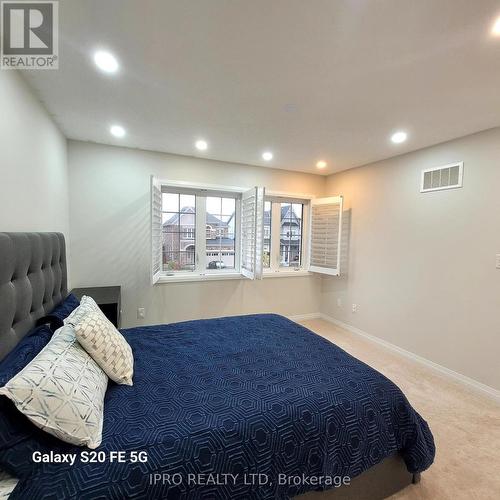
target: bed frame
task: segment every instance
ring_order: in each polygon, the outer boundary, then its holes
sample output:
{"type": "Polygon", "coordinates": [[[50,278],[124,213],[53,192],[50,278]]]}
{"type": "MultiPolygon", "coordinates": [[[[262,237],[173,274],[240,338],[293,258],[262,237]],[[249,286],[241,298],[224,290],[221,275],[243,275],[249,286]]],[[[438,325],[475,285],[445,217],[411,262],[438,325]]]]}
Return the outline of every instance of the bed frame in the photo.
{"type": "Polygon", "coordinates": [[[64,236],[60,233],[0,233],[0,360],[4,358],[35,325],[38,320],[47,314],[67,296],[67,276],[65,243],[64,236]]]}
{"type": "MultiPolygon", "coordinates": [[[[67,275],[65,241],[62,233],[0,233],[0,360],[8,354],[15,346],[35,325],[38,320],[52,311],[67,295],[67,275]]],[[[419,481],[420,475],[409,474],[403,461],[399,454],[386,459],[353,479],[350,485],[337,488],[322,492],[312,492],[296,497],[301,500],[329,499],[334,500],[375,500],[385,498],[410,485],[419,481]]]]}
{"type": "Polygon", "coordinates": [[[380,463],[374,466],[352,479],[349,485],[342,486],[325,491],[319,492],[311,492],[295,497],[298,500],[382,500],[394,494],[412,484],[417,484],[420,480],[420,474],[412,474],[408,472],[405,463],[400,455],[396,454],[387,458],[380,463]]]}

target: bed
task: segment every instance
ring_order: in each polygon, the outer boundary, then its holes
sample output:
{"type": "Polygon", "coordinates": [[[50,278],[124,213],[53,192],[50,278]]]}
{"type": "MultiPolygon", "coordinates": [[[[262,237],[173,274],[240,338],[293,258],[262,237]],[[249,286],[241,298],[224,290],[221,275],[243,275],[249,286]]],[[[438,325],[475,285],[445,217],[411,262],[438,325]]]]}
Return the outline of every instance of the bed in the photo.
{"type": "MultiPolygon", "coordinates": [[[[279,315],[257,314],[134,328],[122,330],[134,353],[134,386],[109,384],[105,399],[103,441],[97,451],[107,458],[101,463],[84,463],[81,453],[87,450],[61,442],[34,427],[25,444],[29,450],[49,454],[76,454],[75,463],[37,463],[11,455],[0,442],[0,467],[19,480],[9,498],[226,498],[230,499],[313,498],[383,498],[419,479],[419,475],[433,463],[435,450],[432,435],[426,423],[412,407],[398,387],[381,374],[313,332],[279,315]],[[126,453],[127,461],[109,460],[118,451],[126,453]]],[[[39,319],[50,312],[67,294],[64,238],[58,233],[0,233],[0,357],[4,357],[39,319]]]]}

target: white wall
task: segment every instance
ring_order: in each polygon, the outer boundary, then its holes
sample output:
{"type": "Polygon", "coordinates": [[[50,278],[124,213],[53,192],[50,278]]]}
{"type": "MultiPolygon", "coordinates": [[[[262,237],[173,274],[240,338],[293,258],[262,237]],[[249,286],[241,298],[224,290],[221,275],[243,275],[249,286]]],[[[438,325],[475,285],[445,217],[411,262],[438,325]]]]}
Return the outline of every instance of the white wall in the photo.
{"type": "Polygon", "coordinates": [[[276,312],[287,315],[294,315],[318,312],[320,297],[320,280],[316,277],[275,278],[254,282],[243,279],[211,282],[177,283],[150,285],[150,174],[164,179],[241,186],[265,185],[270,190],[323,195],[325,183],[325,177],[280,170],[240,165],[75,141],[68,141],[70,192],[70,219],[72,260],[71,273],[73,286],[122,284],[123,326],[133,326],[143,323],[150,324],[244,313],[265,312],[276,312]],[[137,307],[146,307],[146,321],[137,319],[137,307]]]}
{"type": "Polygon", "coordinates": [[[415,152],[330,176],[327,181],[327,194],[344,194],[346,214],[351,218],[348,254],[343,256],[347,263],[347,273],[341,278],[323,279],[321,309],[324,313],[437,363],[500,390],[500,270],[495,269],[495,255],[500,252],[500,130],[498,128],[415,152]],[[464,160],[464,187],[460,189],[421,194],[419,188],[421,169],[464,160]],[[351,303],[358,303],[358,313],[351,313],[351,303]]]}
{"type": "Polygon", "coordinates": [[[66,140],[52,120],[45,109],[33,94],[17,71],[2,70],[0,74],[0,198],[1,202],[0,219],[0,231],[59,231],[68,234],[68,183],[66,149],[66,140]]]}

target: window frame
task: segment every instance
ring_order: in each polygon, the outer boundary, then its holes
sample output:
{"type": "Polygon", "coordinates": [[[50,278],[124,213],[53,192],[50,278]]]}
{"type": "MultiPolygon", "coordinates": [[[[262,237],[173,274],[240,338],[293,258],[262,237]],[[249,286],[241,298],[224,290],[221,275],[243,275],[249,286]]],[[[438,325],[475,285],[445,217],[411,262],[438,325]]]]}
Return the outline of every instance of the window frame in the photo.
{"type": "Polygon", "coordinates": [[[309,222],[310,214],[310,204],[314,196],[310,195],[302,195],[270,192],[265,197],[265,201],[271,202],[271,221],[270,262],[270,266],[264,269],[263,273],[265,278],[273,277],[304,276],[310,275],[309,269],[309,256],[310,226],[309,222]],[[303,205],[301,236],[301,265],[296,267],[286,266],[281,266],[280,245],[281,247],[281,203],[295,203],[303,205]]]}
{"type": "MultiPolygon", "coordinates": [[[[255,188],[166,180],[151,175],[151,248],[152,252],[151,281],[152,285],[159,284],[218,280],[238,280],[308,276],[314,275],[309,269],[310,243],[311,236],[310,232],[311,202],[317,196],[312,194],[303,194],[273,191],[268,191],[264,188],[255,188]],[[155,238],[156,217],[154,208],[156,192],[167,192],[195,194],[198,208],[200,195],[195,192],[201,192],[205,194],[205,205],[203,210],[197,209],[197,217],[202,217],[202,223],[203,231],[196,231],[197,236],[195,240],[197,255],[201,248],[206,252],[206,228],[205,224],[206,210],[206,196],[226,196],[235,198],[235,269],[200,269],[199,257],[195,271],[157,272],[156,267],[158,249],[154,246],[160,243],[161,253],[161,266],[163,266],[162,238],[157,242],[155,238]],[[263,219],[264,200],[283,202],[300,203],[304,205],[302,224],[302,240],[301,244],[302,258],[301,266],[296,268],[276,266],[264,269],[262,257],[263,253],[262,247],[260,258],[255,260],[255,269],[249,273],[243,266],[241,258],[243,233],[241,215],[242,201],[252,190],[262,202],[261,211],[261,217],[256,213],[256,252],[259,248],[259,237],[263,247],[264,233],[263,219]],[[201,245],[198,238],[203,238],[201,245]]],[[[281,215],[280,211],[278,230],[278,237],[273,240],[278,242],[277,252],[279,258],[279,250],[281,215]]],[[[256,211],[261,204],[257,203],[256,211]]],[[[196,229],[200,222],[196,221],[196,229]]],[[[271,230],[271,245],[273,239],[271,230]]]]}
{"type": "MultiPolygon", "coordinates": [[[[173,282],[244,278],[241,274],[241,230],[240,226],[241,218],[241,197],[246,188],[221,186],[171,181],[159,181],[161,193],[167,193],[194,195],[196,200],[195,225],[195,270],[164,271],[162,266],[157,282],[162,283],[173,282]],[[235,267],[227,269],[205,269],[208,262],[206,254],[206,197],[226,197],[235,199],[235,267]]],[[[163,250],[161,260],[163,267],[163,250]]],[[[163,213],[163,206],[161,212],[163,213]]]]}

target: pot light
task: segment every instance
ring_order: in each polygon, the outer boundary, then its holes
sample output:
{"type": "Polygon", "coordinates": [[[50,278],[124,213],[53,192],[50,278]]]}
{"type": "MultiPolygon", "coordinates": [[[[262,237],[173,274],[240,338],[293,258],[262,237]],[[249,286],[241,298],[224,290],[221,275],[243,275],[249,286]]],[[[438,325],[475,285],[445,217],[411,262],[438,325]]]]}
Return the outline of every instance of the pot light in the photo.
{"type": "Polygon", "coordinates": [[[321,160],[316,163],[316,167],[319,169],[323,169],[326,168],[327,164],[327,162],[323,160],[321,160]]]}
{"type": "Polygon", "coordinates": [[[500,36],[500,17],[498,17],[495,22],[492,28],[492,35],[497,37],[500,36]]]}
{"type": "Polygon", "coordinates": [[[109,73],[114,73],[118,70],[119,66],[118,62],[114,56],[110,53],[105,51],[97,51],[94,55],[94,61],[98,68],[104,72],[109,73]]]}
{"type": "Polygon", "coordinates": [[[273,158],[273,153],[268,151],[266,153],[265,151],[262,155],[263,160],[267,161],[271,161],[273,158]]]}
{"type": "Polygon", "coordinates": [[[114,136],[118,138],[122,138],[126,135],[126,131],[125,130],[122,126],[118,125],[114,125],[110,127],[110,133],[114,136]]]}
{"type": "Polygon", "coordinates": [[[406,132],[402,131],[397,131],[399,132],[395,132],[391,137],[391,141],[396,144],[398,144],[402,143],[406,141],[408,136],[406,132]]]}
{"type": "Polygon", "coordinates": [[[198,140],[197,142],[196,140],[195,146],[198,150],[203,151],[207,150],[208,146],[208,143],[204,140],[198,140]]]}

